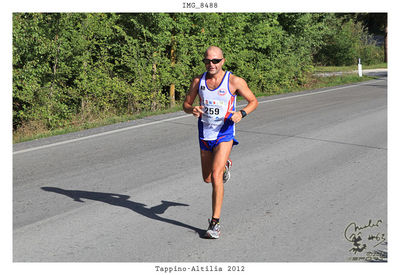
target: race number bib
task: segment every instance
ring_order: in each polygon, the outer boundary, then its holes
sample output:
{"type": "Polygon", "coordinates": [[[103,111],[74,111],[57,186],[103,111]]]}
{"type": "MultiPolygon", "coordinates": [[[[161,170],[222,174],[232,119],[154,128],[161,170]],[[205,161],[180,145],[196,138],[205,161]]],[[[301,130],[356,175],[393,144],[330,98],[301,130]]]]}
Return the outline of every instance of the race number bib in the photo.
{"type": "Polygon", "coordinates": [[[204,112],[202,115],[202,122],[211,126],[217,126],[223,124],[226,110],[226,107],[223,101],[218,101],[204,100],[203,104],[204,108],[203,110],[204,112]]]}

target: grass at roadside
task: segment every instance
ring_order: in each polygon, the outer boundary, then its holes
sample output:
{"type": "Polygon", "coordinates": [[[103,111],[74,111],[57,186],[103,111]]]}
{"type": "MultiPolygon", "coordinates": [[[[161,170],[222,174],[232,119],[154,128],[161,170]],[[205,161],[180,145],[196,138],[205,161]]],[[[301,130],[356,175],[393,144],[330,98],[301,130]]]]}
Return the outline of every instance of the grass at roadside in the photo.
{"type": "MultiPolygon", "coordinates": [[[[59,129],[49,130],[39,129],[35,131],[23,132],[17,132],[13,133],[13,143],[17,143],[32,140],[58,135],[65,134],[82,130],[99,127],[112,124],[128,121],[161,114],[176,112],[182,110],[181,103],[178,102],[175,107],[157,111],[155,112],[143,112],[139,114],[122,116],[110,116],[109,118],[105,119],[94,120],[89,122],[85,122],[79,125],[72,125],[59,129]]],[[[276,94],[280,94],[321,88],[353,83],[374,79],[374,77],[363,76],[361,78],[354,74],[347,75],[326,77],[313,77],[311,81],[304,86],[289,89],[285,89],[272,93],[263,93],[254,91],[256,96],[267,96],[276,94]]],[[[241,100],[240,96],[237,100],[241,100]]]]}

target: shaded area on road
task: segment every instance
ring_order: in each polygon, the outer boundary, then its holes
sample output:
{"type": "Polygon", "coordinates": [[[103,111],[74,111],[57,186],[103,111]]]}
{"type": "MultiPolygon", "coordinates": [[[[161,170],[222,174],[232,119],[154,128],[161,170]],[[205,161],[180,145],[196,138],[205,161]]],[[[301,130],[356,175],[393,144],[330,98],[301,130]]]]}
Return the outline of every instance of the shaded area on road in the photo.
{"type": "Polygon", "coordinates": [[[148,209],[145,204],[140,203],[129,200],[130,196],[126,195],[112,193],[94,192],[90,191],[72,190],[67,190],[59,188],[53,187],[41,187],[41,189],[45,191],[52,192],[60,194],[67,196],[71,198],[75,201],[85,203],[82,199],[86,199],[103,202],[109,204],[116,206],[124,207],[129,209],[148,218],[160,221],[190,229],[199,234],[200,237],[204,236],[205,230],[188,225],[178,221],[158,216],[158,214],[163,214],[169,207],[174,206],[190,206],[186,204],[167,201],[162,200],[160,205],[154,206],[148,209]]]}

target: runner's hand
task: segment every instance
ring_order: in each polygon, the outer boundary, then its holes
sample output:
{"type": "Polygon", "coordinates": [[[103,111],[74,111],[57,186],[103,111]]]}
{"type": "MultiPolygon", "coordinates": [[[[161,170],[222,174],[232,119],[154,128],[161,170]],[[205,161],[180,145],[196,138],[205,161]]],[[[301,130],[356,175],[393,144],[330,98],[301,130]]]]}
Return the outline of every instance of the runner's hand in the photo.
{"type": "Polygon", "coordinates": [[[240,112],[228,111],[233,114],[230,119],[235,123],[237,123],[242,119],[242,115],[241,112],[240,112]]]}
{"type": "Polygon", "coordinates": [[[192,111],[192,114],[196,117],[201,117],[199,116],[205,112],[201,109],[205,108],[202,106],[195,106],[192,111]]]}

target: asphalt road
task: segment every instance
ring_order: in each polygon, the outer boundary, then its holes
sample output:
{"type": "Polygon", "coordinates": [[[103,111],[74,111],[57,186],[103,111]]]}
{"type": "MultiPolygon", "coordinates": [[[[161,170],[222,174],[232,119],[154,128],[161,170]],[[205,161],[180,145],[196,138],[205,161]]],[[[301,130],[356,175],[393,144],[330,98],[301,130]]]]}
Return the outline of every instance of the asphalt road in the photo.
{"type": "Polygon", "coordinates": [[[202,182],[195,118],[180,112],[14,145],[13,152],[13,260],[17,262],[34,261],[57,262],[316,262],[379,261],[385,259],[387,243],[387,80],[383,78],[362,83],[271,97],[259,98],[260,104],[257,110],[237,125],[237,137],[240,143],[231,154],[233,162],[232,177],[225,187],[225,196],[221,219],[222,230],[220,240],[209,240],[201,238],[211,214],[211,186],[202,182]]]}

